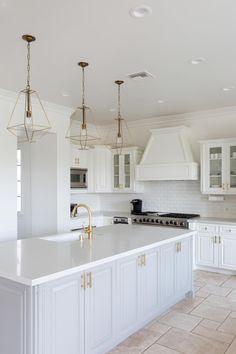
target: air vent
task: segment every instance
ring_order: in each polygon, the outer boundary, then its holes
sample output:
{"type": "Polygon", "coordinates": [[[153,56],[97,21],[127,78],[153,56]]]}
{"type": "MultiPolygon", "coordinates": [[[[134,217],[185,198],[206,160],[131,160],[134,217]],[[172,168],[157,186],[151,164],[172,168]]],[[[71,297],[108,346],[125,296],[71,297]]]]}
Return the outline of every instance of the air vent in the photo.
{"type": "Polygon", "coordinates": [[[142,72],[138,72],[126,75],[131,79],[138,80],[140,80],[148,78],[155,78],[153,77],[155,76],[150,73],[146,71],[140,71],[142,72]]]}

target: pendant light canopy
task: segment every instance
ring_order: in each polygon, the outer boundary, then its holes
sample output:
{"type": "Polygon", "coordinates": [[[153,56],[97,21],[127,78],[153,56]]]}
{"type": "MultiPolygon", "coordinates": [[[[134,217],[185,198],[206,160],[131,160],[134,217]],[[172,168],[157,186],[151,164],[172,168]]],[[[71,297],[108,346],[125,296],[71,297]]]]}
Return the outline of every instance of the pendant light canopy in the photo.
{"type": "Polygon", "coordinates": [[[88,127],[87,116],[87,111],[90,111],[90,117],[92,114],[90,108],[86,106],[85,101],[85,72],[84,74],[85,69],[89,64],[86,62],[79,62],[78,64],[82,69],[82,102],[81,106],[76,109],[72,114],[70,118],[70,125],[68,129],[65,137],[70,139],[72,143],[78,144],[80,149],[84,150],[94,146],[95,142],[99,140],[100,138],[96,130],[97,129],[95,124],[92,126],[88,127]]]}
{"type": "Polygon", "coordinates": [[[18,142],[34,142],[41,138],[44,134],[48,133],[51,128],[50,123],[44,108],[37,92],[31,89],[30,80],[30,44],[36,40],[35,36],[29,35],[23,35],[22,39],[27,42],[27,79],[26,88],[18,93],[17,99],[12,112],[10,118],[7,129],[18,138],[18,142]]]}
{"type": "Polygon", "coordinates": [[[115,83],[117,85],[118,89],[118,101],[117,118],[115,118],[116,123],[115,130],[113,126],[109,131],[108,134],[106,141],[111,141],[111,143],[107,143],[111,148],[116,149],[118,154],[122,154],[123,148],[133,145],[131,144],[132,138],[126,122],[124,118],[122,118],[121,113],[121,95],[120,93],[121,85],[125,82],[121,80],[116,80],[115,83]],[[112,139],[110,136],[112,136],[113,135],[112,139]]]}

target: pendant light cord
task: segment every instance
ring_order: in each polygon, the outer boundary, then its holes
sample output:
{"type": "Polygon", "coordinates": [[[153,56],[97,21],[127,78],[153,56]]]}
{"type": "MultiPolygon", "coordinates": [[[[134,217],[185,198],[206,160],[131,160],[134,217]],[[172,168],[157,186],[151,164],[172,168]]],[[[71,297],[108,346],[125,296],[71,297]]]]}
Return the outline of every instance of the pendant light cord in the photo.
{"type": "Polygon", "coordinates": [[[28,42],[27,45],[27,84],[26,88],[29,92],[30,88],[30,58],[31,60],[30,51],[30,42],[28,42]]]}
{"type": "Polygon", "coordinates": [[[118,132],[117,136],[120,137],[121,137],[121,119],[120,106],[121,108],[120,103],[120,84],[118,84],[118,132]]]}

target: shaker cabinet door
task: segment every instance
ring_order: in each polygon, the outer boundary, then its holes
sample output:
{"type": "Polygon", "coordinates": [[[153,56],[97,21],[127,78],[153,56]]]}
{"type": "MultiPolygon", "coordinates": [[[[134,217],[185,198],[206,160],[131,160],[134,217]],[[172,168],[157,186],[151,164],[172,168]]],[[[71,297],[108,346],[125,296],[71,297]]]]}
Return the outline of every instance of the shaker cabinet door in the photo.
{"type": "Polygon", "coordinates": [[[84,351],[83,330],[84,308],[83,302],[84,296],[84,291],[81,287],[81,279],[79,275],[78,278],[62,279],[48,283],[40,288],[39,299],[39,341],[38,339],[39,346],[37,354],[82,354],[84,351]]]}
{"type": "Polygon", "coordinates": [[[99,266],[85,273],[87,287],[85,293],[85,354],[105,353],[107,349],[114,339],[115,329],[115,275],[114,262],[103,266],[99,266]]]}
{"type": "Polygon", "coordinates": [[[157,248],[149,252],[145,252],[144,257],[145,262],[144,266],[140,268],[140,308],[139,306],[140,312],[140,317],[143,321],[147,320],[151,317],[156,313],[158,313],[159,307],[158,284],[158,253],[157,248]]]}
{"type": "Polygon", "coordinates": [[[218,250],[217,237],[212,233],[203,233],[199,232],[196,237],[196,264],[200,265],[209,266],[218,266],[218,250]]]}
{"type": "Polygon", "coordinates": [[[122,338],[132,333],[134,327],[136,327],[138,319],[138,306],[140,294],[139,293],[139,276],[138,255],[128,257],[124,258],[117,262],[117,272],[118,276],[117,283],[117,287],[118,295],[117,293],[118,309],[117,314],[118,322],[117,326],[119,335],[122,338]]]}
{"type": "Polygon", "coordinates": [[[219,236],[219,267],[224,269],[235,270],[236,270],[236,234],[232,234],[234,235],[223,235],[219,236]]]}

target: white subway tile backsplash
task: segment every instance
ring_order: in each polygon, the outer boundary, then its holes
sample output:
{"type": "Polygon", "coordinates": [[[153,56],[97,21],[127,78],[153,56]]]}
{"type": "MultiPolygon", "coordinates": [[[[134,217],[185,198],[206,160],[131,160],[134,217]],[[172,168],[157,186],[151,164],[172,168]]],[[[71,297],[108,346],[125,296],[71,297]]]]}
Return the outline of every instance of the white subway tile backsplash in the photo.
{"type": "Polygon", "coordinates": [[[128,211],[130,210],[130,200],[137,198],[143,199],[143,210],[150,210],[174,212],[196,213],[206,217],[229,217],[236,218],[236,196],[226,196],[225,201],[219,202],[215,202],[209,201],[207,195],[202,195],[200,191],[200,183],[196,181],[162,181],[158,182],[145,182],[144,193],[140,194],[104,194],[100,195],[100,206],[101,210],[128,211]]]}

